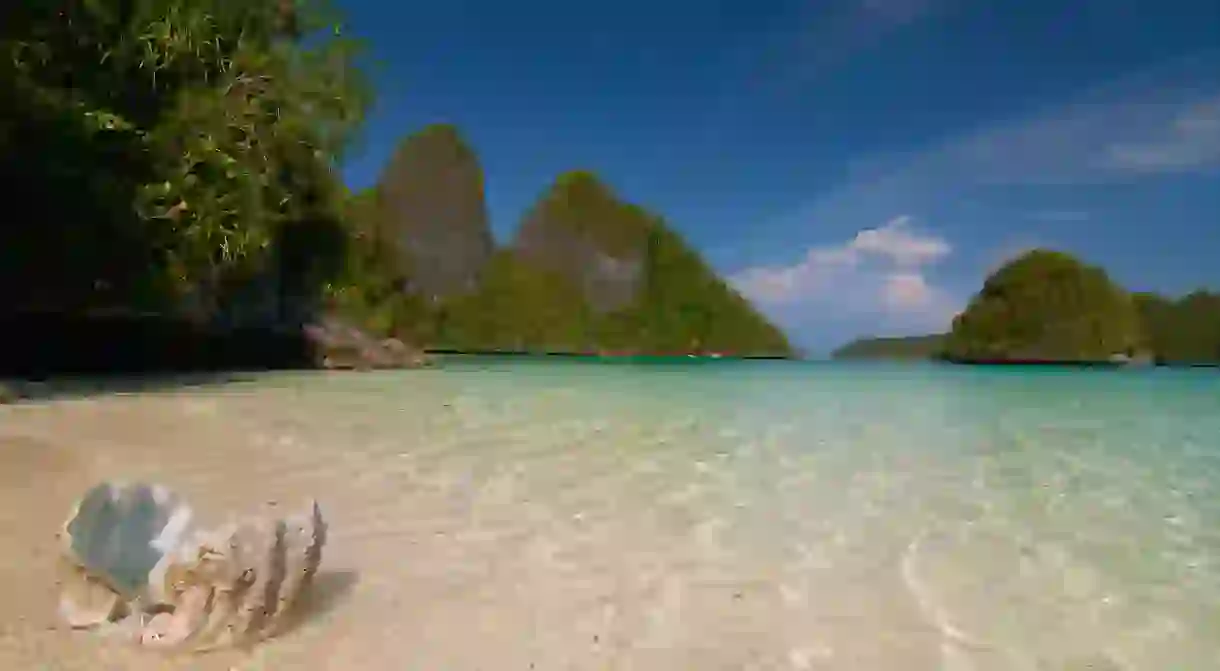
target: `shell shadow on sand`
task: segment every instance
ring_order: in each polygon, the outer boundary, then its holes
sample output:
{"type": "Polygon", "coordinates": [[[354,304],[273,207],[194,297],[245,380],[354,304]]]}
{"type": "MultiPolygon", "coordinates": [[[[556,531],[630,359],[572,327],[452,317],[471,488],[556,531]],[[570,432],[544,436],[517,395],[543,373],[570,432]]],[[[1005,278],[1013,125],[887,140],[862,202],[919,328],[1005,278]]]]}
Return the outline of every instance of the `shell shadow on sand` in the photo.
{"type": "Polygon", "coordinates": [[[318,621],[323,621],[331,617],[340,606],[349,599],[360,579],[358,570],[320,570],[313,578],[310,588],[305,590],[291,613],[285,615],[283,635],[288,635],[300,627],[318,621]]]}
{"type": "MultiPolygon", "coordinates": [[[[359,581],[359,573],[354,570],[320,570],[313,577],[309,586],[301,595],[290,611],[284,614],[272,639],[289,639],[298,633],[301,629],[316,625],[324,626],[331,617],[335,616],[342,605],[348,600],[359,581]]],[[[194,650],[191,654],[198,656],[237,654],[249,654],[257,644],[252,641],[247,641],[227,649],[194,650]]]]}
{"type": "MultiPolygon", "coordinates": [[[[347,601],[359,580],[359,572],[352,570],[321,570],[312,577],[310,585],[301,595],[290,611],[284,614],[271,640],[292,638],[302,628],[314,625],[325,625],[330,618],[336,615],[342,604],[347,601]]],[[[197,656],[248,654],[254,649],[256,641],[245,641],[228,649],[218,648],[203,650],[194,650],[190,654],[197,656]]]]}

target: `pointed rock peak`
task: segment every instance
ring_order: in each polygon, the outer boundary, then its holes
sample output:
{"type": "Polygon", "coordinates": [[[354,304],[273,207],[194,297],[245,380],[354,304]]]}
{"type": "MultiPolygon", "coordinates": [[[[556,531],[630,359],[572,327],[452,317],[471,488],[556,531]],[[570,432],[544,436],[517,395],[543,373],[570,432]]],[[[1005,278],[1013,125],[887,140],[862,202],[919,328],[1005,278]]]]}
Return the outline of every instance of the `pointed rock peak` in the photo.
{"type": "Polygon", "coordinates": [[[396,153],[400,156],[406,153],[425,151],[432,156],[446,154],[453,156],[469,157],[474,155],[473,148],[455,124],[439,123],[427,126],[408,136],[401,142],[396,153]]]}
{"type": "Polygon", "coordinates": [[[602,200],[617,201],[617,197],[612,188],[593,172],[586,170],[573,170],[564,173],[559,176],[550,190],[551,194],[569,199],[578,198],[594,198],[602,200]]]}
{"type": "Polygon", "coordinates": [[[430,137],[442,137],[458,141],[462,141],[462,135],[458,127],[454,124],[450,123],[441,122],[429,124],[416,133],[421,136],[430,137]]]}
{"type": "Polygon", "coordinates": [[[609,190],[600,177],[592,171],[584,169],[575,169],[560,174],[556,179],[556,186],[563,188],[583,187],[600,188],[605,190],[609,190]]]}
{"type": "Polygon", "coordinates": [[[394,240],[400,268],[410,268],[414,290],[425,296],[444,297],[471,291],[494,246],[485,203],[484,177],[477,155],[453,125],[437,124],[425,128],[407,138],[400,144],[378,183],[376,208],[379,221],[387,238],[394,240]]]}

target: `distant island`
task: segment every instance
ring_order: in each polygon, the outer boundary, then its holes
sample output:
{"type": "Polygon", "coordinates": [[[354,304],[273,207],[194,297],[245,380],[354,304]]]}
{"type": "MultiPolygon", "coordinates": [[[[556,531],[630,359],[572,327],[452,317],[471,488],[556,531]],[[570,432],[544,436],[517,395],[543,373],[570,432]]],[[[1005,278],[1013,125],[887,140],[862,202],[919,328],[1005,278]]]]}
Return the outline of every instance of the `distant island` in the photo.
{"type": "Polygon", "coordinates": [[[1113,283],[1105,271],[1062,252],[1037,248],[1019,256],[995,271],[955,319],[947,333],[907,337],[861,338],[833,352],[836,359],[940,360],[971,364],[1010,364],[1017,363],[1104,365],[1158,364],[1163,365],[1220,365],[1220,294],[1198,290],[1176,300],[1150,293],[1131,293],[1113,283]]]}
{"type": "Polygon", "coordinates": [[[929,335],[859,338],[831,352],[831,358],[837,360],[926,360],[937,358],[944,348],[945,334],[929,334],[929,335]]]}
{"type": "Polygon", "coordinates": [[[17,3],[0,24],[0,95],[11,103],[0,123],[0,168],[12,217],[0,230],[0,284],[10,290],[0,309],[0,325],[7,339],[0,370],[24,376],[76,371],[323,366],[363,368],[415,364],[423,350],[790,357],[794,352],[784,333],[717,275],[661,216],[625,199],[593,172],[576,169],[558,176],[523,215],[515,237],[501,248],[493,240],[485,202],[484,177],[477,154],[454,125],[434,124],[404,138],[374,187],[352,193],[337,173],[373,99],[351,39],[311,3],[251,0],[240,3],[166,3],[152,7],[87,3],[17,3]]]}

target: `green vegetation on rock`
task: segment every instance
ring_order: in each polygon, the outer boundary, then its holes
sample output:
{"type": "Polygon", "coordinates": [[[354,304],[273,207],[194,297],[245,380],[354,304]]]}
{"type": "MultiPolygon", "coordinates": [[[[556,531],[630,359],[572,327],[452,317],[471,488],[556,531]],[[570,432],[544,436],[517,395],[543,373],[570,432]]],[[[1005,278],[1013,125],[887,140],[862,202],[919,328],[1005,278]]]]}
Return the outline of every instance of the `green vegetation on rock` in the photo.
{"type": "Polygon", "coordinates": [[[791,356],[786,337],[726,283],[661,218],[636,205],[623,201],[591,171],[576,171],[560,175],[525,215],[512,244],[500,249],[490,248],[491,234],[484,214],[481,171],[475,154],[452,126],[432,126],[405,140],[375,188],[349,197],[347,216],[350,232],[346,271],[328,287],[331,308],[373,332],[395,336],[424,347],[460,351],[661,353],[719,352],[734,355],[791,356]],[[440,223],[419,223],[421,217],[436,217],[440,223]],[[455,265],[436,273],[450,257],[455,265]]]}
{"type": "Polygon", "coordinates": [[[851,360],[926,360],[938,357],[944,348],[945,335],[940,334],[918,336],[861,338],[833,351],[832,359],[851,360]]]}
{"type": "Polygon", "coordinates": [[[1113,283],[1104,271],[1060,252],[1036,249],[1012,260],[990,276],[962,313],[955,318],[948,335],[860,339],[836,351],[834,358],[850,359],[941,358],[962,362],[1101,362],[1121,360],[1150,360],[1167,364],[1220,364],[1220,294],[1199,290],[1175,300],[1151,293],[1128,293],[1113,283]]]}
{"type": "Polygon", "coordinates": [[[991,275],[963,312],[955,318],[945,344],[945,355],[953,361],[1106,361],[1115,356],[1133,356],[1141,350],[1143,337],[1139,314],[1130,295],[1112,282],[1104,270],[1084,263],[1064,253],[1046,250],[1032,250],[1009,262],[991,275]]]}
{"type": "Polygon", "coordinates": [[[1220,294],[1201,290],[1192,292],[1176,300],[1149,293],[1138,293],[1133,296],[1141,316],[1149,346],[1157,362],[1177,364],[1220,362],[1220,294]]]}
{"type": "Polygon", "coordinates": [[[499,250],[492,258],[482,273],[482,281],[477,291],[448,301],[440,307],[436,345],[449,349],[484,351],[514,351],[578,352],[586,350],[589,344],[587,336],[590,317],[587,304],[577,286],[556,273],[526,262],[510,250],[499,250]]]}
{"type": "Polygon", "coordinates": [[[635,352],[669,354],[719,352],[737,355],[791,355],[785,336],[709,268],[702,258],[656,215],[620,199],[591,172],[577,172],[561,175],[526,216],[513,245],[496,253],[483,271],[477,291],[444,301],[438,308],[435,345],[456,349],[570,352],[635,352]]]}

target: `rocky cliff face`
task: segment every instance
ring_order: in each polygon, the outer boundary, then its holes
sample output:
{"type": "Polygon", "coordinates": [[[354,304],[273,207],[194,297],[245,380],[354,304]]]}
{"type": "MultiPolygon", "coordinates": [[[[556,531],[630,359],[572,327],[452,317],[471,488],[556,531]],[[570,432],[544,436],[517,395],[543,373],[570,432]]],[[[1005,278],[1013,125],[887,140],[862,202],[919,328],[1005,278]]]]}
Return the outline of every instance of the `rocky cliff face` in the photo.
{"type": "Polygon", "coordinates": [[[786,354],[791,351],[783,335],[726,284],[689,244],[658,216],[621,198],[591,172],[575,171],[560,175],[525,215],[510,246],[496,251],[487,222],[481,171],[475,155],[452,126],[433,126],[404,141],[371,196],[354,198],[349,216],[356,240],[369,245],[355,257],[363,284],[348,293],[350,316],[376,333],[408,333],[415,344],[456,350],[629,351],[669,354],[708,351],[742,354],[786,354]]]}
{"type": "Polygon", "coordinates": [[[571,172],[559,177],[526,216],[514,241],[513,254],[525,264],[567,282],[580,291],[590,315],[584,327],[586,338],[607,349],[670,354],[705,351],[785,355],[792,351],[783,334],[722,281],[698,253],[658,216],[620,198],[592,173],[571,172]]]}
{"type": "Polygon", "coordinates": [[[483,173],[476,156],[454,127],[436,124],[408,137],[399,148],[383,174],[377,189],[378,217],[385,233],[395,240],[401,263],[412,279],[407,290],[431,297],[442,298],[473,291],[476,287],[480,273],[493,251],[494,246],[485,205],[483,173]]]}
{"type": "Polygon", "coordinates": [[[514,250],[523,260],[565,277],[581,288],[587,301],[596,312],[614,311],[631,303],[640,292],[643,276],[643,263],[648,237],[648,218],[635,208],[618,200],[610,189],[589,173],[575,172],[561,176],[524,218],[514,242],[514,250]]]}

